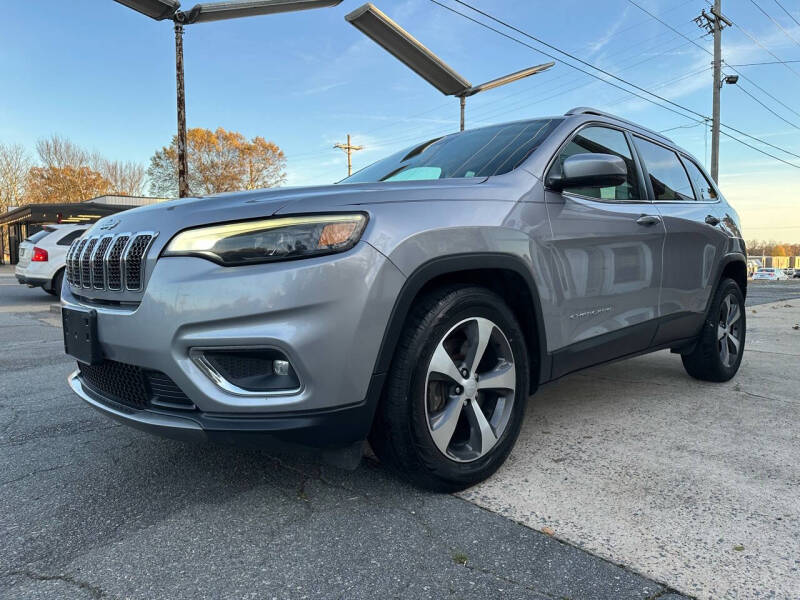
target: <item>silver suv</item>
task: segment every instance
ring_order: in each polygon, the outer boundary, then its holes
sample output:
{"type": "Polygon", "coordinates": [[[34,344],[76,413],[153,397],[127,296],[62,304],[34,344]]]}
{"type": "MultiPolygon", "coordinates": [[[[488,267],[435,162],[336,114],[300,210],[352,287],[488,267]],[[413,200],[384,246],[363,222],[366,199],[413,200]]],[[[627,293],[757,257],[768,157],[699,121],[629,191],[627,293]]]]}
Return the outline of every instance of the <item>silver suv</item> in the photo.
{"type": "Polygon", "coordinates": [[[593,109],[577,108],[563,116],[495,125],[429,140],[381,160],[335,185],[255,191],[172,201],[101,219],[69,252],[62,296],[66,351],[78,359],[78,368],[68,379],[73,390],[94,408],[127,424],[167,436],[200,440],[285,439],[324,447],[353,446],[368,437],[377,455],[422,486],[442,490],[462,489],[487,477],[503,463],[518,436],[528,396],[540,385],[592,365],[662,349],[678,353],[690,376],[709,381],[728,381],[740,367],[745,340],[746,253],[735,212],[695,159],[658,133],[593,109]]]}

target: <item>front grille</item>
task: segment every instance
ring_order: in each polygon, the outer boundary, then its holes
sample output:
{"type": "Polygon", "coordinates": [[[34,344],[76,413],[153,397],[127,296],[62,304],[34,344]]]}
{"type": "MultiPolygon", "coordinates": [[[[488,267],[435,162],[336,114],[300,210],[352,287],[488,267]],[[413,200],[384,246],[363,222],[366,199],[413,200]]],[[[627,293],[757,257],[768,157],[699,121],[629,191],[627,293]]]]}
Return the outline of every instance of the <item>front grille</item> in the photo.
{"type": "Polygon", "coordinates": [[[82,287],[87,288],[91,287],[91,275],[92,269],[91,258],[92,252],[98,240],[97,238],[90,238],[88,241],[81,255],[80,262],[80,276],[82,287]]]}
{"type": "Polygon", "coordinates": [[[137,291],[142,288],[144,277],[144,261],[150,246],[157,235],[157,232],[139,232],[135,233],[122,233],[114,236],[107,234],[76,240],[68,250],[66,262],[66,280],[74,287],[91,288],[102,290],[120,291],[124,290],[137,291]]]}
{"type": "Polygon", "coordinates": [[[140,234],[133,237],[124,255],[125,271],[125,280],[127,289],[132,290],[139,290],[141,286],[141,268],[144,252],[150,242],[152,236],[147,234],[140,234]]]}
{"type": "Polygon", "coordinates": [[[70,284],[74,286],[80,286],[80,265],[79,260],[87,241],[85,238],[78,238],[71,246],[66,264],[67,278],[70,284]]]}
{"type": "Polygon", "coordinates": [[[139,410],[145,409],[154,405],[165,404],[184,409],[193,409],[194,405],[173,381],[164,373],[110,360],[106,360],[96,365],[78,364],[81,378],[88,387],[108,400],[139,410]]]}

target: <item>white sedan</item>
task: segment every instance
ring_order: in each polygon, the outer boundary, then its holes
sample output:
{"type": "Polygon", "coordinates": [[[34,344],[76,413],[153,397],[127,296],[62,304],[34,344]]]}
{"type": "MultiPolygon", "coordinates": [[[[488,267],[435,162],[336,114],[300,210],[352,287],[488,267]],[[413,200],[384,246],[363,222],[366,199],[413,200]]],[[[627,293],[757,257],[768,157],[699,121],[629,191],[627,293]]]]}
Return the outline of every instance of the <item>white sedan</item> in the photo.
{"type": "Polygon", "coordinates": [[[789,278],[787,274],[781,269],[775,268],[761,268],[754,274],[753,279],[756,280],[770,280],[774,281],[783,280],[788,280],[789,278]]]}

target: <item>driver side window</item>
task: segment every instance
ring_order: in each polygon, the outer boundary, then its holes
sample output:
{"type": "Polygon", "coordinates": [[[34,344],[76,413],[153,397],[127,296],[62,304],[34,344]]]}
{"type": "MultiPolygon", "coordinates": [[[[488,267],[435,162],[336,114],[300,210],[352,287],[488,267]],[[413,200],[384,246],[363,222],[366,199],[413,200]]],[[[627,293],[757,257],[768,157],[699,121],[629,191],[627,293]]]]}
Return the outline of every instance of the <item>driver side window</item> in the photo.
{"type": "Polygon", "coordinates": [[[623,159],[627,167],[627,177],[625,182],[617,186],[612,186],[601,188],[570,188],[570,192],[597,199],[613,201],[625,201],[640,200],[642,196],[639,189],[637,173],[631,150],[624,133],[619,130],[598,126],[591,126],[580,130],[564,148],[556,161],[554,168],[560,173],[565,159],[573,155],[591,153],[599,153],[615,155],[623,159]]]}

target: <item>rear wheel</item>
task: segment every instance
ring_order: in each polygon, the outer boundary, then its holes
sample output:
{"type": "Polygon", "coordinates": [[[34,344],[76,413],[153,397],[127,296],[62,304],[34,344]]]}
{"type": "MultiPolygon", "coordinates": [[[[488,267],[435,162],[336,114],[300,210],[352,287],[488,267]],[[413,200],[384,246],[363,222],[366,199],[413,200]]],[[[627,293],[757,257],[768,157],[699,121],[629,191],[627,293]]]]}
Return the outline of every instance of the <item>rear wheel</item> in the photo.
{"type": "Polygon", "coordinates": [[[708,317],[693,352],[682,356],[683,364],[688,374],[700,380],[720,382],[728,381],[735,375],[740,366],[745,345],[746,329],[746,317],[743,294],[735,280],[725,278],[720,284],[715,294],[708,317]]]}
{"type": "Polygon", "coordinates": [[[528,392],[528,357],[522,332],[513,314],[497,294],[480,287],[448,287],[425,296],[412,310],[394,357],[385,392],[370,438],[373,447],[381,459],[397,468],[415,483],[425,488],[443,491],[463,489],[488,477],[504,462],[519,433],[528,392]]]}
{"type": "Polygon", "coordinates": [[[50,289],[44,288],[48,293],[55,296],[60,297],[64,273],[64,269],[60,269],[54,276],[51,281],[51,285],[50,289]]]}

